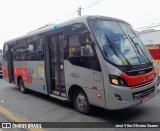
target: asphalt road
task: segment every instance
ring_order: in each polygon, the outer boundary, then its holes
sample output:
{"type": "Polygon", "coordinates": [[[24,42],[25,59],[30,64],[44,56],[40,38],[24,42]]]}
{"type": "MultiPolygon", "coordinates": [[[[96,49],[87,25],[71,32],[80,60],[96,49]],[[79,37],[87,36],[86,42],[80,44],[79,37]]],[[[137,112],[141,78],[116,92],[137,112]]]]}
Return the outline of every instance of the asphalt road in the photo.
{"type": "MultiPolygon", "coordinates": [[[[6,82],[2,79],[0,79],[0,107],[4,108],[17,116],[21,119],[31,122],[118,122],[116,121],[123,122],[160,122],[160,87],[158,87],[158,91],[157,96],[147,102],[137,106],[127,109],[115,111],[111,111],[96,107],[93,107],[90,115],[84,115],[77,112],[74,109],[70,103],[58,101],[41,94],[33,92],[31,92],[28,94],[22,94],[18,89],[18,87],[13,84],[10,84],[6,82]]],[[[4,114],[0,112],[0,121],[2,121],[8,119],[8,117],[4,114]]]]}

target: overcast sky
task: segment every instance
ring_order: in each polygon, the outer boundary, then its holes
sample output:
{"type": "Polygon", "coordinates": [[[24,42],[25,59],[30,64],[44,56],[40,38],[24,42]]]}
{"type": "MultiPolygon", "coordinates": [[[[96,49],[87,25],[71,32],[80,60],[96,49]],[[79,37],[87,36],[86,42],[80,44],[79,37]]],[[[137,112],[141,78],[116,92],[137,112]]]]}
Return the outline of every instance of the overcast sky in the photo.
{"type": "Polygon", "coordinates": [[[156,23],[160,23],[160,0],[98,0],[44,0],[0,0],[0,50],[2,47],[4,41],[23,35],[28,32],[36,29],[49,23],[52,23],[66,19],[77,17],[77,10],[79,6],[86,9],[82,11],[82,15],[101,15],[119,18],[124,20],[128,22],[135,28],[136,28],[156,23]],[[91,4],[94,3],[96,4],[91,4]]]}

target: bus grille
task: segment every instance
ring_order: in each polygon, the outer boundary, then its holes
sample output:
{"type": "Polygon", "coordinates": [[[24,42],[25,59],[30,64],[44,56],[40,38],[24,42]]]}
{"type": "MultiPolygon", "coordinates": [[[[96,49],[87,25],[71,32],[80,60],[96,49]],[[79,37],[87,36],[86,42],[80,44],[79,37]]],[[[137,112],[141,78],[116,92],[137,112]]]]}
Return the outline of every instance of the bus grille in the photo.
{"type": "Polygon", "coordinates": [[[148,73],[152,71],[154,69],[152,68],[146,68],[148,69],[141,70],[131,71],[125,72],[127,75],[132,76],[140,75],[148,73]]]}
{"type": "Polygon", "coordinates": [[[133,93],[132,94],[134,99],[138,99],[149,95],[154,92],[154,87],[151,87],[151,88],[141,91],[133,93]]]}

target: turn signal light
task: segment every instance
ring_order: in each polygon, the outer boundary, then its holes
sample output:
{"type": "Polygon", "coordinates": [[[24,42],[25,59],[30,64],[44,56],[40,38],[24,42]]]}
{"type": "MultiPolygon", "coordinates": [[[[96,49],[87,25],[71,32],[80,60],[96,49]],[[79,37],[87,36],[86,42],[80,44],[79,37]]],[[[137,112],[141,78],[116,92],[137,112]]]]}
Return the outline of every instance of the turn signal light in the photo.
{"type": "Polygon", "coordinates": [[[100,94],[96,94],[97,99],[98,98],[101,98],[101,95],[100,94]]]}

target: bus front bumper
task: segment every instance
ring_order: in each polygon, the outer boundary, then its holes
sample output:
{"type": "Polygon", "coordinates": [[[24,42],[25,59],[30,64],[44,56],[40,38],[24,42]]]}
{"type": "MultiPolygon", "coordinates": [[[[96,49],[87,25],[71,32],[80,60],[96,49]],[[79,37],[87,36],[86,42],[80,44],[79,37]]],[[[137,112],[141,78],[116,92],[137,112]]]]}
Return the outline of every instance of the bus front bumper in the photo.
{"type": "Polygon", "coordinates": [[[155,78],[155,79],[151,84],[147,85],[137,88],[132,89],[129,87],[124,87],[112,85],[110,86],[108,94],[108,107],[106,107],[107,109],[112,110],[122,109],[134,106],[135,105],[136,105],[140,104],[149,100],[156,95],[157,91],[157,81],[156,79],[158,78],[155,78]]]}

